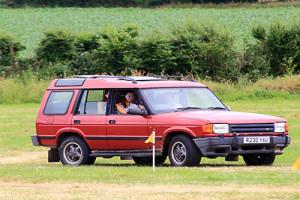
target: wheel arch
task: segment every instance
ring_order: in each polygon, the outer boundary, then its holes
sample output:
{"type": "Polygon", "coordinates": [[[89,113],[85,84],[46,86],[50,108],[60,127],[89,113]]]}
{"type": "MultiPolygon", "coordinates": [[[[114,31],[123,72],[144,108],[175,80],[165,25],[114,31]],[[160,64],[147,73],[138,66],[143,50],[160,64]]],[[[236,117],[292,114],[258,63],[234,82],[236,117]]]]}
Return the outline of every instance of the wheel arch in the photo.
{"type": "Polygon", "coordinates": [[[163,138],[162,144],[163,150],[163,152],[162,152],[165,156],[168,152],[168,148],[170,143],[173,137],[174,138],[176,136],[180,135],[184,135],[192,139],[195,138],[195,135],[192,133],[188,131],[184,130],[174,130],[167,132],[163,138]]]}
{"type": "Polygon", "coordinates": [[[90,149],[90,147],[85,138],[81,133],[73,131],[69,131],[67,132],[63,132],[58,135],[56,139],[56,143],[58,148],[64,139],[71,136],[75,136],[83,140],[86,144],[89,149],[90,149]]]}

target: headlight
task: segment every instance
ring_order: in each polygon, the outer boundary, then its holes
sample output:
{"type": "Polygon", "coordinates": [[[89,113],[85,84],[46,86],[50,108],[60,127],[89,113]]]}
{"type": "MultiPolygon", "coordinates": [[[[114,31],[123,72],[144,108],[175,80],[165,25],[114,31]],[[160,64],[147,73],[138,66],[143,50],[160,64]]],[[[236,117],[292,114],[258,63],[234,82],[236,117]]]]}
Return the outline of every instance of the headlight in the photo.
{"type": "Polygon", "coordinates": [[[288,131],[286,129],[286,125],[288,124],[284,123],[275,123],[274,126],[274,132],[278,133],[282,133],[288,131]]]}
{"type": "Polygon", "coordinates": [[[229,125],[227,124],[213,124],[213,132],[217,134],[224,134],[229,133],[229,125]]]}

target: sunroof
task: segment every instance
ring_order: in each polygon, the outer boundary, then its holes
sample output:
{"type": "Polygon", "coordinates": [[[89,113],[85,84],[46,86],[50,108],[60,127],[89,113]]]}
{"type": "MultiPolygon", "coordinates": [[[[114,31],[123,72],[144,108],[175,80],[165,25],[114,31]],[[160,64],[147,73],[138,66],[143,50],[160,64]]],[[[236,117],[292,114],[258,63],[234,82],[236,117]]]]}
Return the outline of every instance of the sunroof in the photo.
{"type": "Polygon", "coordinates": [[[83,78],[79,79],[60,79],[56,81],[55,86],[59,87],[66,86],[82,86],[85,80],[86,79],[82,79],[83,78]]]}

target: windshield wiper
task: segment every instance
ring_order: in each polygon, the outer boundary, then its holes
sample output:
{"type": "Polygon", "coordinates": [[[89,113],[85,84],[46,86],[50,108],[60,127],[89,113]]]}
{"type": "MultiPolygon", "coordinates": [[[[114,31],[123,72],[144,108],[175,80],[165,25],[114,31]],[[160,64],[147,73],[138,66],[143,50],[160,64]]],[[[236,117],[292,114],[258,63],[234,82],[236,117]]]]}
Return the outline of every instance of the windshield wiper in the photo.
{"type": "Polygon", "coordinates": [[[176,113],[178,111],[182,111],[196,109],[202,109],[204,108],[196,107],[179,107],[181,108],[176,108],[176,113]]]}
{"type": "Polygon", "coordinates": [[[213,110],[228,110],[226,108],[222,107],[209,107],[206,109],[213,110]]]}

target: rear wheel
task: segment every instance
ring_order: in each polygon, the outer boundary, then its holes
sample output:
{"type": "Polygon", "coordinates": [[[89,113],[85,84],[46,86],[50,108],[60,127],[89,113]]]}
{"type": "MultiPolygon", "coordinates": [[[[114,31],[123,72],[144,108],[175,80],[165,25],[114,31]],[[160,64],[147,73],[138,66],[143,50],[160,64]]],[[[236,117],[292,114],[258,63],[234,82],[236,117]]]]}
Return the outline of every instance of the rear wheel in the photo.
{"type": "Polygon", "coordinates": [[[199,164],[201,159],[201,153],[192,140],[192,139],[184,135],[179,135],[174,137],[171,141],[168,149],[169,159],[171,163],[172,166],[180,166],[178,167],[185,166],[195,166],[199,164]]]}
{"type": "Polygon", "coordinates": [[[59,157],[62,163],[62,164],[67,165],[73,166],[86,165],[92,164],[94,163],[96,158],[89,157],[89,153],[90,153],[89,149],[85,142],[80,138],[75,136],[71,136],[63,140],[59,148],[59,157]]]}
{"type": "MultiPolygon", "coordinates": [[[[152,157],[134,157],[132,158],[137,165],[151,165],[152,163],[152,157]]],[[[156,156],[155,159],[155,164],[158,165],[162,165],[165,161],[167,157],[168,156],[163,155],[161,156],[156,156]]]]}
{"type": "Polygon", "coordinates": [[[277,157],[273,154],[251,154],[247,155],[244,155],[243,158],[246,164],[250,166],[254,166],[267,165],[272,165],[275,160],[275,157],[277,157]]]}

